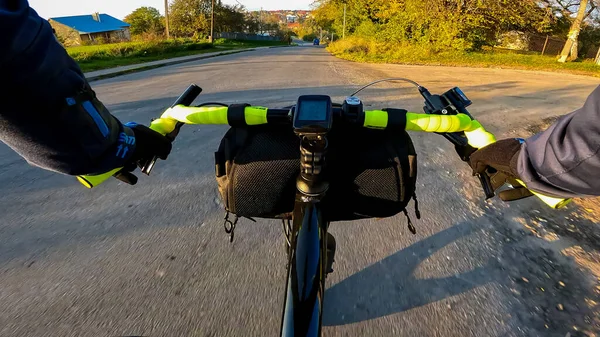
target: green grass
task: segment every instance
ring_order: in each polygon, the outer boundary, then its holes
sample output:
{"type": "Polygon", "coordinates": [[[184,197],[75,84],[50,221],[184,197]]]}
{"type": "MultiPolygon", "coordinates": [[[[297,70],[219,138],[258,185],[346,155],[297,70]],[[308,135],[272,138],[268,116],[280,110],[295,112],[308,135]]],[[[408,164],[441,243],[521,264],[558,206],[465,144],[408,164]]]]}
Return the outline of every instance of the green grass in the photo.
{"type": "Polygon", "coordinates": [[[241,47],[245,48],[250,47],[263,47],[278,46],[287,45],[287,43],[280,41],[262,41],[240,40],[218,39],[213,43],[218,46],[226,46],[241,47]]]}
{"type": "Polygon", "coordinates": [[[556,56],[543,56],[536,53],[526,52],[516,52],[496,49],[477,52],[462,52],[458,51],[434,52],[426,48],[414,46],[398,46],[394,48],[389,45],[384,45],[358,38],[343,39],[330,45],[328,49],[334,56],[353,61],[362,62],[425,65],[459,66],[474,67],[503,68],[544,71],[561,72],[600,77],[600,67],[591,60],[563,63],[556,62],[556,56]]]}
{"type": "Polygon", "coordinates": [[[67,48],[68,54],[76,60],[80,66],[83,72],[86,72],[122,66],[192,55],[236,49],[245,48],[251,48],[263,46],[273,46],[284,44],[278,41],[242,41],[221,39],[215,41],[214,46],[209,43],[187,40],[178,40],[158,41],[136,42],[74,47],[67,48]]]}

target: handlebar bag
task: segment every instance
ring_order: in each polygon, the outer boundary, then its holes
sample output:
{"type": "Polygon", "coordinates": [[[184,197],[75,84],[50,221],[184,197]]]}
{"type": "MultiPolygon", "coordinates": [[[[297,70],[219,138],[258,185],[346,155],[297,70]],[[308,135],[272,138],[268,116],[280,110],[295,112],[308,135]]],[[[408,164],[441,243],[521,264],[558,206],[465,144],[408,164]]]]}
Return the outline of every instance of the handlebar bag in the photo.
{"type": "MultiPolygon", "coordinates": [[[[327,221],[338,221],[390,217],[404,211],[411,198],[414,198],[417,175],[417,155],[410,136],[404,131],[387,131],[345,127],[332,130],[328,136],[329,145],[323,172],[331,185],[323,201],[323,213],[327,221]]],[[[240,217],[261,218],[291,218],[296,194],[296,180],[300,172],[300,140],[290,126],[267,126],[231,127],[223,138],[215,157],[218,188],[227,211],[240,217]]]]}

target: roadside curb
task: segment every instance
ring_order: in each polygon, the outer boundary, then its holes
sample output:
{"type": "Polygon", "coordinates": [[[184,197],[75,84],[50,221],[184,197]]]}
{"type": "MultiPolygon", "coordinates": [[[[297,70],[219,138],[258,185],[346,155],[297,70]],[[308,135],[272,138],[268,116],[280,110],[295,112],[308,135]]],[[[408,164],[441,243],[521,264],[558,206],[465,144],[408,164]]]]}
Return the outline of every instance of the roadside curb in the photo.
{"type": "Polygon", "coordinates": [[[231,55],[244,52],[248,52],[257,50],[257,48],[251,48],[253,49],[248,49],[229,51],[211,55],[199,55],[198,57],[190,58],[184,60],[180,60],[168,61],[164,63],[145,66],[141,66],[136,68],[112,72],[110,73],[97,75],[93,76],[89,76],[85,75],[88,82],[91,82],[104,79],[112,78],[128,74],[140,72],[144,71],[163,67],[173,65],[200,60],[221,56],[231,55]]]}

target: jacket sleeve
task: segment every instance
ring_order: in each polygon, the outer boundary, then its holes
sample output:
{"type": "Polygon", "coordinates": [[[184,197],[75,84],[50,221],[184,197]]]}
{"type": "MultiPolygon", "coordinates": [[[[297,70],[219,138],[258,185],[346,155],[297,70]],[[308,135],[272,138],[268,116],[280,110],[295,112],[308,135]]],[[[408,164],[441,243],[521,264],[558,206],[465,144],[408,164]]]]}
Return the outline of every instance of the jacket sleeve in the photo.
{"type": "Polygon", "coordinates": [[[0,96],[0,139],[32,164],[43,168],[71,175],[103,173],[122,166],[135,150],[135,140],[132,130],[122,125],[95,97],[79,67],[55,38],[50,24],[29,7],[27,0],[0,0],[0,96]]]}
{"type": "Polygon", "coordinates": [[[528,139],[522,147],[517,163],[517,170],[519,175],[530,189],[544,193],[551,196],[566,197],[600,196],[600,86],[588,98],[583,107],[561,118],[547,130],[528,139]]]}

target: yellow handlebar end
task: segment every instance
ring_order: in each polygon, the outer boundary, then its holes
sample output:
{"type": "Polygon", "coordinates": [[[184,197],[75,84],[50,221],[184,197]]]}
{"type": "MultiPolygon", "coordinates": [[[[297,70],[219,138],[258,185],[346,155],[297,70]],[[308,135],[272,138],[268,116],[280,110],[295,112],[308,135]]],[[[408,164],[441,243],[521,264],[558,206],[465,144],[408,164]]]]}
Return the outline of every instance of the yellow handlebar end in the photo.
{"type": "Polygon", "coordinates": [[[471,129],[466,131],[465,131],[469,144],[476,149],[480,149],[486,146],[496,142],[496,139],[494,135],[486,130],[478,121],[474,120],[471,123],[471,129]]]}
{"type": "Polygon", "coordinates": [[[565,207],[573,201],[573,199],[564,199],[555,206],[556,209],[564,208],[565,207]]]}
{"type": "MultiPolygon", "coordinates": [[[[569,199],[553,197],[547,196],[530,190],[533,194],[550,207],[554,209],[560,209],[565,207],[573,201],[573,199],[569,199]]],[[[517,182],[522,185],[522,186],[527,187],[525,183],[519,179],[517,179],[517,182]]]]}
{"type": "Polygon", "coordinates": [[[91,182],[90,182],[82,176],[77,176],[78,181],[87,188],[89,189],[93,188],[93,186],[91,182]]]}
{"type": "Polygon", "coordinates": [[[101,184],[118,172],[124,168],[117,168],[103,174],[95,175],[85,175],[77,176],[78,181],[87,188],[91,189],[92,188],[97,186],[101,184]]]}
{"type": "Polygon", "coordinates": [[[532,192],[533,193],[541,200],[549,206],[554,209],[560,209],[565,207],[572,202],[572,199],[564,199],[551,197],[532,192]]]}

